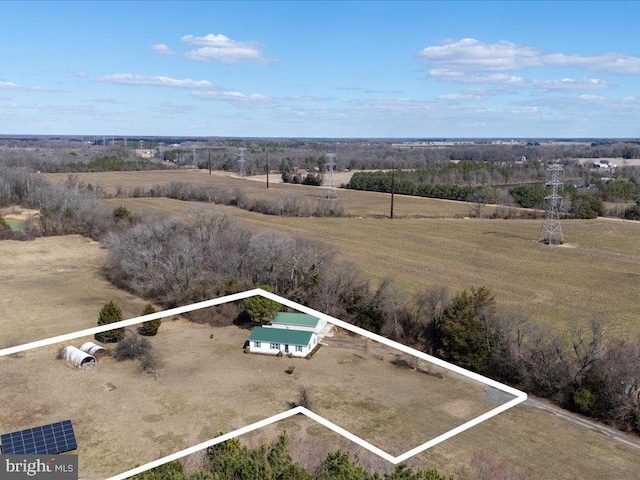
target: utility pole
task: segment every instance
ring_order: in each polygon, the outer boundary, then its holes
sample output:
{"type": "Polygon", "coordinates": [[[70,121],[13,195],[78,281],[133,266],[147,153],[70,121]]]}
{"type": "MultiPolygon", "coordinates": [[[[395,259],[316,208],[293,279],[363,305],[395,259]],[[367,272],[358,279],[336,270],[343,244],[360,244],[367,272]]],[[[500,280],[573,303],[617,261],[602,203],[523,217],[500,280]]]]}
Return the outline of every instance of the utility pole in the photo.
{"type": "Polygon", "coordinates": [[[246,177],[246,163],[245,154],[246,148],[240,146],[239,151],[239,157],[240,173],[239,171],[240,177],[246,177]]]}
{"type": "Polygon", "coordinates": [[[266,153],[266,176],[267,174],[266,181],[266,188],[269,189],[269,164],[268,153],[266,153]]]}
{"type": "Polygon", "coordinates": [[[209,147],[208,152],[208,166],[209,174],[211,177],[212,172],[211,159],[211,150],[209,147]]]}
{"type": "Polygon", "coordinates": [[[391,195],[390,214],[390,219],[394,219],[394,204],[395,182],[395,162],[393,162],[392,165],[392,170],[391,191],[391,195]]]}

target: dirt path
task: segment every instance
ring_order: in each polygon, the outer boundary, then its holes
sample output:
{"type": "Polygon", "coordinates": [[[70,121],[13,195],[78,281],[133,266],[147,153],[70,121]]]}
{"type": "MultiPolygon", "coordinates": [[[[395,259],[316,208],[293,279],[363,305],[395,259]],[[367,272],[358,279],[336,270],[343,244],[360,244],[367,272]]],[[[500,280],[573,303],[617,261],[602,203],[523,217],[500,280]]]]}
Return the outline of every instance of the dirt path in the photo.
{"type": "Polygon", "coordinates": [[[524,403],[536,408],[553,414],[577,426],[599,432],[607,436],[634,448],[640,449],[640,438],[632,436],[598,422],[568,411],[540,399],[529,397],[524,403]]]}

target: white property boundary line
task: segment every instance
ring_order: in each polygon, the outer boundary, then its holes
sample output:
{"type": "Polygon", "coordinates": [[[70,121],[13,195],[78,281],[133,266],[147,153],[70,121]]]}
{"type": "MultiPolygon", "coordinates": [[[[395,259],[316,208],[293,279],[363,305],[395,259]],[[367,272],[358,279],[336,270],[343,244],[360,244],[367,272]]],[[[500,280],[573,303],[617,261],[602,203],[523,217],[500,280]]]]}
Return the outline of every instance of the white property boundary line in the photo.
{"type": "Polygon", "coordinates": [[[434,364],[514,396],[515,398],[421,445],[398,456],[393,456],[311,411],[301,406],[294,408],[175,453],[109,478],[108,480],[122,480],[193,453],[298,414],[306,416],[393,464],[398,464],[462,432],[527,400],[527,394],[521,391],[391,340],[287,299],[261,289],[254,289],[239,293],[133,318],[102,326],[79,331],[0,350],[0,357],[75,339],[81,337],[90,336],[117,328],[132,326],[143,322],[181,314],[259,295],[296,310],[303,312],[390,347],[434,364]]]}

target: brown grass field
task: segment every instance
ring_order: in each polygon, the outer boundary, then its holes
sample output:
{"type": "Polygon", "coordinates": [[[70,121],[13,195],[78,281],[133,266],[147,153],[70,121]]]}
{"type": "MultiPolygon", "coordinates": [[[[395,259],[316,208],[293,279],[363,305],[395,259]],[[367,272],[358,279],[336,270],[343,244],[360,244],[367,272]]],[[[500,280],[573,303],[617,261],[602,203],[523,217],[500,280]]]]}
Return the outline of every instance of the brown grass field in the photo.
{"type": "MultiPolygon", "coordinates": [[[[392,365],[393,352],[382,347],[363,351],[361,340],[338,334],[310,360],[245,355],[241,348],[249,332],[235,327],[211,327],[167,319],[152,342],[163,357],[165,365],[157,379],[139,372],[135,362],[116,363],[110,358],[88,371],[71,368],[55,357],[60,345],[36,349],[12,357],[0,357],[1,400],[0,431],[4,432],[72,418],[78,439],[81,478],[99,479],[197,443],[280,412],[296,399],[300,385],[309,388],[315,412],[396,455],[497,405],[482,386],[448,372],[443,379],[392,365]],[[296,367],[293,376],[283,372],[290,364],[296,367]],[[117,388],[108,392],[102,385],[109,382],[117,388]]],[[[635,479],[640,465],[639,451],[592,430],[577,427],[554,415],[523,404],[413,458],[410,465],[435,468],[454,475],[475,451],[487,450],[529,479],[635,479]]],[[[97,268],[103,251],[77,236],[40,239],[30,242],[3,242],[3,261],[10,255],[14,270],[39,268],[39,281],[8,292],[0,310],[2,318],[10,314],[14,343],[49,337],[52,320],[70,322],[56,326],[60,333],[95,325],[97,312],[106,299],[131,300],[125,316],[138,315],[143,300],[102,294],[106,288],[97,268]],[[75,272],[59,270],[63,259],[84,273],[82,286],[64,279],[75,272]],[[82,314],[86,301],[76,290],[95,296],[93,312],[82,314]]],[[[389,465],[307,419],[295,418],[249,436],[250,443],[273,441],[276,431],[284,429],[293,437],[294,452],[303,459],[318,458],[339,447],[357,451],[367,464],[389,469],[389,465]]],[[[8,285],[4,267],[0,272],[2,285],[8,285]]],[[[77,346],[86,339],[68,342],[77,346]]]]}
{"type": "MultiPolygon", "coordinates": [[[[241,188],[251,200],[263,200],[276,199],[293,195],[314,206],[325,191],[325,187],[315,187],[271,182],[268,190],[264,182],[240,178],[228,172],[215,172],[211,177],[205,170],[172,170],[170,171],[121,172],[77,173],[77,179],[89,184],[102,186],[107,194],[115,194],[117,187],[121,186],[127,191],[139,186],[149,189],[158,185],[165,185],[171,182],[183,182],[195,185],[212,185],[230,191],[241,188]]],[[[437,217],[468,216],[471,210],[468,203],[397,195],[393,215],[400,217],[406,216],[437,217]]],[[[390,209],[390,195],[373,192],[339,190],[339,197],[347,216],[388,216],[390,209]]],[[[43,174],[47,181],[60,185],[68,180],[70,174],[43,174]]],[[[491,212],[496,207],[486,206],[485,212],[491,212]]],[[[280,178],[275,173],[272,178],[280,178]]],[[[338,179],[333,183],[339,186],[338,179]]]]}
{"type": "Polygon", "coordinates": [[[0,297],[0,348],[11,346],[96,326],[100,309],[111,300],[120,305],[126,318],[140,315],[146,302],[113,286],[101,276],[100,267],[106,252],[98,243],[76,235],[75,236],[39,238],[35,241],[23,242],[7,240],[0,242],[0,283],[2,290],[0,297]]]}
{"type": "MultiPolygon", "coordinates": [[[[596,315],[608,320],[610,334],[640,335],[637,308],[637,293],[640,289],[640,223],[607,219],[562,221],[565,246],[550,246],[536,243],[543,220],[512,220],[449,218],[404,218],[391,220],[378,218],[303,218],[267,216],[230,207],[209,205],[205,208],[222,209],[252,228],[271,228],[291,234],[310,237],[336,247],[340,260],[355,264],[375,284],[390,276],[404,292],[415,293],[434,287],[446,286],[452,294],[469,287],[488,286],[495,295],[499,306],[510,312],[523,314],[534,320],[566,326],[572,322],[586,322],[596,315]]],[[[126,205],[131,211],[184,215],[194,204],[168,199],[111,199],[106,201],[111,206],[126,205]]]]}
{"type": "MultiPolygon", "coordinates": [[[[251,227],[277,229],[288,233],[310,237],[335,246],[342,260],[355,264],[376,284],[386,277],[391,277],[402,290],[413,294],[429,288],[446,286],[452,294],[463,289],[483,285],[492,289],[500,306],[511,312],[523,314],[535,320],[562,325],[587,321],[601,315],[609,324],[611,334],[640,335],[635,297],[640,289],[640,223],[607,219],[562,221],[566,244],[561,247],[550,247],[536,243],[543,220],[497,220],[464,218],[471,211],[468,203],[396,195],[394,221],[382,217],[389,215],[389,195],[381,193],[339,190],[338,194],[347,214],[357,218],[297,218],[265,216],[230,207],[208,206],[230,212],[251,227]]],[[[177,171],[87,173],[78,175],[84,182],[103,185],[110,193],[120,184],[128,189],[141,185],[147,188],[172,181],[182,181],[197,184],[212,183],[226,189],[242,188],[251,199],[265,199],[295,194],[310,202],[316,201],[323,190],[315,187],[275,184],[268,191],[262,182],[236,178],[220,171],[211,177],[204,171],[177,171]]],[[[175,215],[183,215],[192,204],[168,199],[111,199],[106,202],[111,205],[124,205],[136,212],[158,212],[175,215]]],[[[65,174],[48,174],[47,179],[63,183],[69,176],[65,174]]],[[[492,211],[487,205],[485,213],[492,211]]]]}

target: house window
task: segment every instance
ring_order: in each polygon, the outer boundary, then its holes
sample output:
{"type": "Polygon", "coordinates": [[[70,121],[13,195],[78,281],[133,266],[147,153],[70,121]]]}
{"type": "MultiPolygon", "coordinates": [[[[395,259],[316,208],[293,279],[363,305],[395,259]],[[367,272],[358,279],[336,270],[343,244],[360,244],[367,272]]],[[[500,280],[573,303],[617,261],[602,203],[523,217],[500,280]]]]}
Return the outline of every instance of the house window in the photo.
{"type": "Polygon", "coordinates": [[[280,348],[280,344],[278,343],[270,343],[270,349],[275,349],[279,350],[280,348]]]}
{"type": "Polygon", "coordinates": [[[298,345],[296,345],[295,350],[296,348],[296,352],[301,352],[303,351],[303,347],[298,345]]]}
{"type": "Polygon", "coordinates": [[[261,342],[257,341],[255,343],[255,348],[261,348],[261,342]]]}

